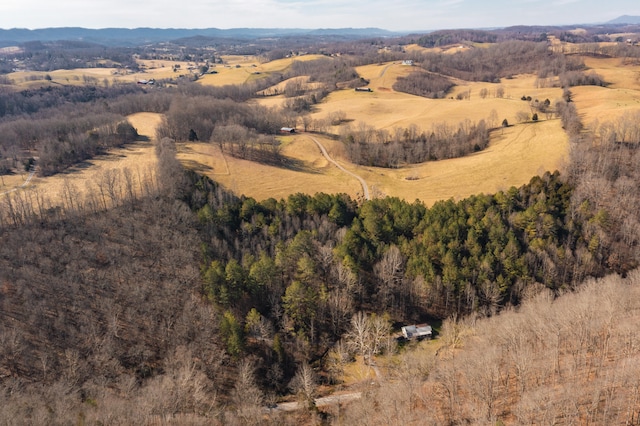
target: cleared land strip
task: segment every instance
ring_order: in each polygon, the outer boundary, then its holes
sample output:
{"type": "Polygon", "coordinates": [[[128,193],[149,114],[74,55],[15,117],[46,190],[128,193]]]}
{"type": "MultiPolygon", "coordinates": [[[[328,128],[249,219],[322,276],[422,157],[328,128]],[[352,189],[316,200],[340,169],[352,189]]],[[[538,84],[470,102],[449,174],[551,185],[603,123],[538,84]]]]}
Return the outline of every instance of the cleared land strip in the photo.
{"type": "Polygon", "coordinates": [[[371,199],[367,183],[364,179],[350,171],[346,169],[329,156],[328,152],[325,148],[316,138],[310,137],[310,139],[314,141],[320,149],[324,157],[342,171],[354,177],[360,182],[363,189],[364,198],[367,200],[371,199]]]}
{"type": "MultiPolygon", "coordinates": [[[[362,396],[362,392],[354,392],[356,393],[351,393],[339,395],[332,395],[315,399],[315,406],[320,407],[334,405],[349,402],[360,399],[362,396]]],[[[298,402],[286,402],[275,405],[275,407],[262,409],[265,413],[276,412],[282,412],[295,411],[301,408],[301,404],[298,402]]]]}

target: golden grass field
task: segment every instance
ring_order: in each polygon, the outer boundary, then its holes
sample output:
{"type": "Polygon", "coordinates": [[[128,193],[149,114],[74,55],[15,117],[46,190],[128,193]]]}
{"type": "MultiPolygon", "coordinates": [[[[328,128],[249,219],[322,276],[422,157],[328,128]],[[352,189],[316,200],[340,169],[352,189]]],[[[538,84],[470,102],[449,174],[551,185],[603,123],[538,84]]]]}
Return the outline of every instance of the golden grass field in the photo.
{"type": "Polygon", "coordinates": [[[290,168],[265,165],[220,154],[219,147],[206,143],[188,143],[180,145],[178,158],[187,166],[201,171],[234,192],[262,200],[273,197],[277,199],[284,198],[291,194],[299,192],[314,194],[318,192],[333,193],[346,193],[355,198],[362,191],[356,179],[341,172],[334,166],[329,164],[313,141],[304,135],[282,137],[283,147],[282,153],[286,156],[297,160],[301,167],[290,168]]]}
{"type": "Polygon", "coordinates": [[[583,57],[585,64],[592,70],[603,77],[610,84],[606,87],[585,86],[572,88],[573,99],[581,115],[584,124],[588,124],[597,120],[601,122],[611,120],[621,116],[628,111],[638,111],[640,107],[640,66],[626,65],[622,59],[616,58],[599,58],[583,57]]]}
{"type": "Polygon", "coordinates": [[[393,91],[392,84],[399,77],[413,71],[412,67],[396,64],[372,65],[358,68],[358,72],[370,81],[373,92],[356,92],[352,90],[341,90],[331,94],[315,115],[319,119],[329,116],[336,111],[343,111],[349,119],[358,122],[365,122],[376,127],[391,130],[396,127],[405,128],[413,124],[424,130],[430,130],[434,123],[447,123],[455,125],[467,119],[476,122],[482,119],[487,120],[492,110],[496,110],[500,122],[505,118],[511,123],[515,123],[517,113],[521,111],[530,112],[530,106],[519,98],[524,95],[543,101],[548,97],[552,103],[562,95],[560,89],[534,89],[535,76],[523,76],[507,81],[502,84],[464,82],[451,93],[450,97],[455,97],[460,92],[471,90],[471,99],[463,101],[449,98],[434,100],[393,91]],[[481,88],[486,88],[494,94],[499,85],[505,89],[505,98],[497,98],[491,95],[484,99],[479,98],[481,88]]]}
{"type": "Polygon", "coordinates": [[[40,87],[57,84],[68,85],[83,85],[88,83],[85,80],[93,78],[98,85],[111,84],[115,82],[136,82],[142,80],[156,79],[175,78],[182,74],[189,74],[188,67],[194,65],[193,63],[174,61],[152,60],[140,60],[143,70],[140,72],[131,72],[115,68],[84,68],[69,70],[56,70],[48,72],[24,71],[20,71],[7,74],[7,78],[11,80],[19,88],[40,87]],[[180,69],[176,72],[173,71],[173,65],[180,65],[180,69]],[[52,79],[50,81],[44,80],[47,75],[52,79]]]}
{"type": "MultiPolygon", "coordinates": [[[[141,72],[132,72],[116,68],[84,68],[69,70],[57,70],[49,72],[21,71],[10,73],[5,76],[19,89],[44,87],[57,84],[68,85],[85,85],[87,79],[95,79],[95,83],[102,85],[117,82],[136,82],[141,80],[158,79],[168,79],[189,75],[196,72],[201,63],[165,60],[138,60],[141,72]],[[48,74],[50,81],[45,79],[48,74]],[[176,64],[178,69],[174,71],[176,64]]],[[[271,73],[284,71],[294,61],[308,61],[324,57],[320,55],[308,55],[285,58],[261,64],[261,58],[254,56],[228,56],[222,55],[223,64],[211,64],[208,71],[216,71],[215,74],[208,73],[200,77],[200,84],[219,86],[234,84],[241,84],[271,73]]]]}
{"type": "MultiPolygon", "coordinates": [[[[126,168],[132,173],[136,184],[136,189],[140,194],[140,181],[148,179],[155,174],[156,157],[154,152],[153,139],[155,139],[155,129],[162,119],[161,114],[147,113],[139,113],[127,117],[131,124],[138,129],[139,134],[150,138],[151,142],[138,142],[119,149],[114,149],[105,154],[94,158],[69,169],[63,173],[43,178],[34,176],[26,188],[36,188],[48,198],[52,205],[59,205],[62,199],[63,187],[67,184],[73,185],[80,196],[84,196],[85,192],[89,190],[88,185],[95,185],[100,179],[106,170],[115,170],[122,171],[126,168]]],[[[26,173],[20,175],[4,176],[5,186],[0,185],[0,194],[22,185],[27,177],[26,173]]]]}
{"type": "MultiPolygon", "coordinates": [[[[566,160],[567,142],[558,120],[533,124],[526,124],[506,129],[495,136],[491,147],[486,151],[467,158],[430,163],[395,170],[368,168],[351,165],[346,161],[338,143],[330,139],[316,136],[327,148],[331,156],[339,161],[345,167],[364,178],[375,193],[397,196],[411,201],[418,198],[429,204],[441,199],[465,197],[478,192],[488,193],[528,182],[532,176],[561,168],[566,160]]],[[[499,84],[463,82],[452,94],[453,98],[458,92],[471,90],[471,101],[462,101],[451,99],[431,100],[393,91],[392,87],[397,78],[408,74],[416,69],[396,63],[365,65],[357,69],[359,74],[370,81],[373,93],[343,90],[332,93],[314,114],[314,118],[324,118],[337,111],[342,111],[353,124],[364,122],[377,128],[407,127],[415,124],[427,131],[433,123],[445,122],[454,125],[467,119],[474,121],[488,118],[492,110],[496,110],[500,123],[504,117],[514,124],[518,111],[530,111],[528,104],[519,99],[523,95],[542,100],[548,98],[553,102],[562,95],[558,88],[535,89],[535,76],[522,76],[504,82],[505,98],[497,98],[491,95],[482,100],[478,94],[484,87],[494,94],[499,84]]],[[[179,156],[188,165],[206,173],[231,190],[259,199],[285,197],[294,192],[344,192],[357,197],[363,192],[356,179],[341,172],[323,158],[319,150],[307,135],[301,134],[284,138],[284,154],[301,161],[305,167],[299,171],[258,164],[228,156],[222,156],[218,148],[203,144],[187,144],[179,156]]],[[[285,99],[282,95],[258,100],[264,106],[277,106],[285,99]]],[[[333,127],[332,132],[339,133],[340,129],[333,127]]]]}
{"type": "Polygon", "coordinates": [[[341,172],[327,161],[310,138],[312,136],[323,143],[331,156],[347,169],[364,178],[374,195],[396,196],[409,201],[419,199],[429,206],[439,200],[452,198],[461,199],[477,193],[490,193],[527,183],[531,177],[541,174],[548,170],[562,169],[566,161],[567,141],[563,133],[557,131],[558,121],[552,120],[514,126],[499,132],[494,136],[490,147],[482,152],[463,158],[432,162],[396,169],[386,169],[353,165],[345,160],[339,142],[327,138],[301,133],[295,136],[288,136],[283,153],[304,162],[305,169],[297,171],[257,164],[227,156],[228,170],[221,158],[219,150],[208,144],[187,144],[189,153],[181,153],[180,157],[187,165],[200,170],[233,191],[261,200],[272,197],[278,199],[296,192],[313,194],[319,192],[335,193],[340,192],[356,197],[362,197],[362,190],[356,179],[341,172]]]}
{"type": "MultiPolygon", "coordinates": [[[[490,146],[484,151],[462,158],[432,162],[395,169],[387,169],[356,166],[346,161],[340,142],[324,137],[302,133],[281,137],[284,155],[291,159],[289,167],[274,167],[235,158],[222,154],[217,146],[205,143],[178,143],[178,158],[187,166],[208,175],[232,191],[261,200],[272,197],[278,199],[293,193],[346,193],[354,197],[362,197],[362,188],[357,180],[341,171],[325,159],[311,137],[318,139],[337,162],[365,180],[374,195],[396,196],[411,201],[419,199],[429,205],[444,199],[460,199],[476,193],[492,193],[528,182],[532,176],[563,168],[567,163],[568,141],[558,119],[547,120],[541,113],[539,123],[516,123],[516,114],[521,111],[530,112],[528,104],[519,98],[523,95],[542,101],[548,98],[553,103],[561,97],[560,88],[535,88],[535,76],[525,75],[503,81],[499,84],[462,82],[451,94],[454,98],[457,93],[470,90],[471,100],[440,99],[432,100],[396,92],[392,88],[395,79],[414,70],[398,63],[366,65],[357,69],[360,75],[369,80],[374,92],[337,91],[329,95],[313,114],[313,118],[322,119],[338,111],[345,113],[350,123],[342,124],[356,126],[360,123],[389,130],[414,124],[427,131],[435,123],[446,122],[453,126],[466,119],[473,121],[488,118],[492,110],[496,111],[499,123],[505,117],[513,126],[493,132],[490,146]],[[502,99],[493,96],[498,85],[504,87],[505,95],[502,99]],[[478,94],[484,87],[491,94],[483,100],[478,94]]],[[[586,125],[595,119],[612,119],[628,111],[640,109],[640,66],[624,65],[620,60],[585,58],[587,65],[611,83],[608,87],[577,87],[572,89],[577,107],[586,125]]],[[[156,163],[151,143],[141,142],[94,159],[63,174],[46,178],[34,178],[29,186],[36,186],[56,198],[66,180],[80,189],[85,188],[84,181],[96,179],[107,169],[127,167],[131,170],[149,170],[156,163]]],[[[292,62],[294,57],[260,65],[254,57],[227,58],[229,77],[222,73],[205,77],[219,78],[218,82],[231,81],[247,75],[247,69],[282,70],[292,62]]],[[[128,117],[141,134],[153,138],[162,118],[159,114],[143,113],[128,117]]],[[[0,193],[23,184],[25,175],[4,176],[0,184],[0,193]]],[[[259,100],[264,105],[275,105],[283,101],[282,95],[259,100]]],[[[152,69],[160,70],[171,67],[165,64],[146,64],[152,69]]],[[[332,126],[330,132],[341,133],[339,126],[332,126]]]]}
{"type": "MultiPolygon", "coordinates": [[[[405,46],[405,52],[430,53],[443,53],[452,54],[457,52],[469,50],[471,48],[467,45],[457,44],[439,47],[428,48],[420,46],[416,44],[412,44],[405,46]]],[[[479,43],[475,43],[474,46],[477,47],[481,47],[485,45],[479,43]]]]}
{"type": "Polygon", "coordinates": [[[308,61],[324,57],[321,55],[305,55],[295,57],[285,58],[265,63],[261,63],[259,58],[252,56],[222,56],[223,64],[217,64],[212,70],[217,71],[217,74],[206,74],[200,78],[201,84],[208,85],[221,86],[231,84],[242,84],[260,78],[271,73],[283,72],[290,66],[293,61],[308,61]]]}

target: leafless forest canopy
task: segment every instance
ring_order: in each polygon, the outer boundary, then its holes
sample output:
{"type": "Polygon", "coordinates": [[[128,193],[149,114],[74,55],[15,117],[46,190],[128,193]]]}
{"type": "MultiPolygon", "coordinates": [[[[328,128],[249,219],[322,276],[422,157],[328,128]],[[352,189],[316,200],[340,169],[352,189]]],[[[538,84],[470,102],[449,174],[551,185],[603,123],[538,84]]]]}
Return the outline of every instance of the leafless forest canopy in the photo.
{"type": "MultiPolygon", "coordinates": [[[[551,28],[492,32],[442,32],[419,38],[318,43],[307,46],[309,51],[327,54],[327,58],[294,64],[289,70],[243,86],[206,87],[188,79],[159,81],[153,89],[88,81],[85,86],[19,90],[0,80],[0,175],[36,165],[43,176],[55,173],[107,149],[139,138],[124,116],[148,110],[165,114],[156,142],[157,168],[138,171],[108,171],[82,189],[65,182],[62,205],[56,206],[38,189],[10,192],[0,198],[0,424],[434,424],[638,424],[640,420],[640,349],[638,345],[640,209],[640,116],[632,112],[611,121],[583,123],[572,97],[571,86],[607,84],[588,71],[578,56],[550,52],[544,40],[555,31],[559,39],[570,35],[551,28]],[[426,206],[389,197],[359,202],[344,194],[291,195],[287,199],[258,201],[230,193],[211,180],[183,168],[176,158],[176,140],[213,141],[231,155],[282,166],[283,158],[275,134],[280,127],[300,119],[309,130],[326,131],[328,126],[306,122],[307,113],[331,91],[363,83],[353,67],[392,59],[413,59],[424,69],[400,83],[422,95],[447,91],[451,80],[491,81],[525,72],[558,82],[565,89],[562,101],[544,107],[558,116],[570,139],[570,160],[566,173],[545,173],[519,188],[426,206]],[[321,390],[340,388],[353,365],[384,371],[354,390],[360,398],[348,404],[317,407],[315,401],[321,390]],[[282,80],[307,75],[316,86],[288,85],[285,107],[271,110],[246,101],[282,80]],[[405,53],[403,46],[414,41],[429,47],[445,43],[491,42],[497,45],[453,55],[405,53]],[[437,326],[438,340],[433,346],[396,340],[399,325],[426,321],[437,326]],[[302,409],[292,415],[267,409],[286,396],[299,402],[302,409]]],[[[483,122],[437,126],[430,135],[411,127],[392,134],[361,126],[339,135],[354,162],[387,167],[464,155],[485,148],[492,126],[483,122]]],[[[597,54],[628,58],[639,57],[637,45],[597,50],[597,54]]],[[[39,45],[28,45],[29,60],[47,70],[39,45]]],[[[192,45],[180,51],[196,56],[206,54],[192,45]]],[[[112,62],[128,63],[111,51],[112,62]]],[[[87,59],[96,53],[82,44],[87,59]]],[[[597,48],[585,42],[585,54],[597,48]]]]}

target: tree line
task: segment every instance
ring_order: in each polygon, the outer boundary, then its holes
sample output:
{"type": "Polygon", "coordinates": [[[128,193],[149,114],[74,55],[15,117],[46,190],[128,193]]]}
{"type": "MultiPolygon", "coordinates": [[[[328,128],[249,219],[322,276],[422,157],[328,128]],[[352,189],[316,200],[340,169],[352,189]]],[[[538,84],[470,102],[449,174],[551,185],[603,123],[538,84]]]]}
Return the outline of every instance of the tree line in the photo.
{"type": "Polygon", "coordinates": [[[133,49],[126,47],[108,47],[94,43],[80,41],[61,40],[48,42],[34,41],[25,42],[20,45],[21,51],[4,55],[0,63],[0,73],[13,73],[16,62],[26,69],[45,72],[61,69],[94,68],[109,68],[115,66],[138,71],[138,64],[133,56],[133,49]]]}
{"type": "Polygon", "coordinates": [[[343,129],[341,137],[347,154],[351,161],[357,164],[381,167],[398,167],[404,164],[413,164],[450,158],[456,158],[485,149],[489,142],[490,129],[484,120],[474,123],[467,119],[457,127],[446,123],[433,124],[431,131],[422,131],[415,125],[403,129],[398,127],[392,132],[382,129],[376,129],[363,123],[358,126],[343,129]]]}
{"type": "Polygon", "coordinates": [[[2,134],[0,138],[1,157],[5,157],[13,162],[13,167],[17,167],[19,162],[32,163],[27,160],[37,154],[40,175],[45,176],[57,173],[78,162],[88,159],[113,147],[118,147],[136,140],[138,136],[137,131],[128,123],[124,117],[111,113],[100,112],[71,116],[62,114],[54,117],[30,120],[20,119],[1,124],[2,134]]]}
{"type": "MultiPolygon", "coordinates": [[[[51,87],[18,92],[4,91],[0,94],[0,160],[2,173],[9,173],[28,162],[30,158],[37,157],[39,174],[46,175],[57,173],[76,163],[90,158],[110,148],[134,141],[137,136],[136,130],[126,123],[124,116],[143,111],[166,113],[167,120],[160,130],[161,137],[167,136],[180,140],[188,140],[192,130],[199,140],[209,141],[215,123],[227,125],[240,124],[261,134],[274,135],[280,127],[290,125],[297,120],[297,113],[287,110],[279,111],[242,104],[246,100],[256,96],[257,91],[275,83],[281,77],[274,77],[252,85],[236,85],[212,88],[191,82],[183,82],[172,88],[166,87],[160,81],[157,90],[147,92],[133,84],[113,85],[109,87],[88,86],[78,87],[71,86],[51,87]]],[[[263,137],[258,144],[262,147],[268,145],[273,147],[277,145],[272,139],[266,142],[263,137]]]]}
{"type": "Polygon", "coordinates": [[[445,97],[447,93],[455,84],[449,78],[437,74],[421,72],[415,72],[405,77],[399,77],[393,86],[394,90],[425,97],[433,99],[440,99],[445,97]]]}
{"type": "Polygon", "coordinates": [[[440,30],[424,35],[417,39],[416,43],[421,46],[426,47],[439,47],[466,42],[481,43],[494,43],[498,41],[498,36],[494,33],[488,31],[474,30],[440,30]]]}
{"type": "Polygon", "coordinates": [[[120,84],[107,88],[93,85],[85,86],[66,86],[48,87],[18,91],[0,88],[0,120],[5,121],[9,120],[13,117],[19,117],[23,115],[31,115],[39,112],[74,104],[89,104],[96,101],[102,101],[109,102],[121,96],[142,92],[141,88],[133,84],[120,84]]]}
{"type": "Polygon", "coordinates": [[[584,65],[579,59],[550,51],[546,42],[533,42],[513,40],[509,40],[487,46],[487,48],[473,48],[453,54],[436,53],[412,54],[414,61],[427,71],[470,81],[498,82],[502,78],[507,78],[519,74],[536,73],[558,75],[566,71],[578,71],[584,69],[584,65]]]}

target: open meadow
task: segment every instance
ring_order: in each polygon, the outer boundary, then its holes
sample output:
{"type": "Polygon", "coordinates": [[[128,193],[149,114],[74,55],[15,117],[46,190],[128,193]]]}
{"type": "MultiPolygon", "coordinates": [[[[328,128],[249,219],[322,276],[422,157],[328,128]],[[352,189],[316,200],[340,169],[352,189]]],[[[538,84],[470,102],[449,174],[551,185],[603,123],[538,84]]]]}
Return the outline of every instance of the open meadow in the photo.
{"type": "Polygon", "coordinates": [[[466,157],[425,163],[396,169],[388,169],[353,165],[344,159],[340,142],[316,135],[303,133],[285,138],[283,154],[296,160],[297,169],[264,165],[227,156],[222,157],[218,148],[210,144],[190,143],[178,156],[186,165],[201,171],[231,190],[260,200],[272,197],[278,199],[297,192],[312,194],[319,192],[332,193],[346,193],[354,197],[362,197],[362,188],[356,179],[341,171],[327,161],[311,138],[317,138],[326,148],[330,155],[344,167],[365,180],[374,196],[395,196],[410,201],[418,199],[430,205],[437,201],[451,198],[460,199],[478,193],[492,193],[527,183],[533,176],[542,174],[548,170],[561,170],[565,164],[568,147],[566,137],[555,129],[560,125],[557,120],[515,126],[495,132],[490,147],[483,151],[466,157]]]}
{"type": "Polygon", "coordinates": [[[89,84],[108,85],[118,83],[130,83],[143,80],[158,79],[168,79],[190,74],[188,68],[195,65],[192,63],[181,61],[157,60],[139,60],[141,71],[133,72],[129,70],[116,68],[81,68],[70,70],[61,69],[48,72],[34,71],[19,71],[11,73],[6,76],[17,88],[22,89],[44,87],[51,85],[85,85],[89,84]]]}
{"type": "MultiPolygon", "coordinates": [[[[364,178],[375,195],[397,196],[410,201],[419,199],[430,205],[439,200],[451,198],[462,198],[478,192],[491,193],[526,183],[535,175],[562,168],[566,162],[568,142],[559,120],[542,117],[538,123],[529,122],[494,131],[490,147],[482,152],[463,158],[432,162],[395,169],[364,167],[351,164],[345,157],[340,142],[314,134],[309,135],[286,136],[285,154],[302,162],[305,170],[294,171],[249,163],[243,172],[241,160],[231,160],[234,164],[229,174],[216,175],[215,179],[234,191],[259,198],[282,197],[292,192],[333,192],[332,188],[343,188],[340,192],[362,195],[362,189],[357,181],[324,161],[321,152],[311,141],[311,137],[319,139],[325,146],[331,156],[352,172],[364,178]],[[297,176],[297,189],[291,187],[287,176],[297,176]],[[318,164],[325,164],[319,170],[318,164]]],[[[363,66],[357,69],[358,73],[369,82],[373,92],[358,92],[346,89],[332,92],[313,114],[314,119],[324,120],[339,112],[345,115],[347,123],[330,127],[330,132],[340,134],[344,125],[358,127],[360,122],[379,129],[405,128],[414,125],[427,132],[436,122],[455,126],[464,121],[494,120],[490,125],[497,127],[505,117],[510,123],[517,123],[518,113],[532,113],[529,103],[520,99],[524,95],[543,101],[548,98],[553,103],[561,97],[560,88],[535,88],[535,76],[519,76],[499,84],[460,82],[447,99],[429,99],[394,91],[392,87],[397,78],[412,72],[414,68],[398,63],[386,63],[363,66]],[[469,100],[455,100],[457,93],[471,91],[469,100]],[[494,95],[499,87],[505,92],[502,98],[494,95]],[[488,96],[481,98],[479,92],[487,88],[488,96]]],[[[286,99],[280,95],[259,100],[262,105],[274,106],[286,99]]]]}
{"type": "Polygon", "coordinates": [[[517,122],[516,116],[520,112],[531,114],[531,108],[527,102],[521,100],[521,96],[529,96],[542,102],[548,98],[552,103],[561,97],[562,91],[557,88],[535,88],[535,76],[524,75],[511,79],[505,79],[500,83],[469,82],[454,80],[457,84],[448,95],[446,99],[430,99],[394,91],[392,87],[396,80],[413,72],[416,68],[396,63],[364,66],[357,68],[358,73],[370,82],[369,86],[374,92],[356,92],[352,90],[344,90],[332,93],[315,114],[317,118],[329,116],[337,111],[343,111],[349,120],[364,122],[377,128],[391,130],[395,127],[405,128],[413,124],[426,131],[435,123],[446,123],[455,126],[468,119],[474,122],[488,119],[494,109],[500,122],[490,124],[497,127],[505,117],[512,125],[517,122]],[[457,100],[457,93],[470,92],[469,99],[457,100]],[[487,96],[483,99],[479,93],[486,88],[487,96]],[[503,90],[502,98],[495,95],[503,90]]]}
{"type": "Polygon", "coordinates": [[[100,192],[98,187],[105,184],[108,179],[115,179],[114,184],[121,198],[124,194],[126,185],[124,176],[125,170],[129,173],[133,191],[138,195],[143,194],[145,185],[152,185],[155,178],[156,158],[154,151],[155,130],[161,119],[162,115],[151,113],[138,113],[128,117],[129,122],[137,129],[140,135],[146,137],[150,141],[142,141],[127,145],[123,148],[113,149],[107,153],[83,162],[72,167],[61,173],[46,177],[32,176],[27,183],[30,174],[26,173],[18,175],[4,176],[0,184],[0,195],[11,193],[15,189],[32,189],[43,195],[53,206],[62,206],[65,202],[65,197],[71,195],[77,198],[76,202],[86,198],[91,192],[100,192]]]}
{"type": "MultiPolygon", "coordinates": [[[[6,78],[17,88],[21,89],[45,87],[51,85],[72,85],[128,83],[153,79],[174,79],[181,76],[189,77],[195,74],[199,74],[199,68],[202,63],[164,59],[137,59],[140,71],[132,71],[128,69],[108,67],[86,68],[79,68],[70,70],[62,69],[48,72],[36,71],[18,71],[7,74],[6,78]]],[[[225,55],[221,56],[222,63],[210,64],[207,72],[200,77],[200,83],[206,85],[221,86],[233,84],[242,84],[270,73],[284,71],[294,61],[305,61],[317,59],[322,55],[308,55],[281,59],[263,63],[259,57],[253,56],[236,56],[225,55]]]]}
{"type": "Polygon", "coordinates": [[[322,55],[306,55],[302,56],[285,58],[267,62],[261,62],[259,57],[251,56],[230,56],[224,55],[221,58],[224,64],[217,64],[210,69],[209,73],[202,76],[199,80],[200,84],[215,86],[221,86],[233,84],[241,84],[255,80],[276,72],[283,72],[295,61],[308,61],[320,58],[322,55]]]}
{"type": "MultiPolygon", "coordinates": [[[[187,143],[178,145],[178,157],[185,166],[200,171],[234,192],[262,200],[269,198],[281,199],[298,192],[313,194],[321,192],[328,193],[345,193],[354,198],[362,196],[362,189],[356,179],[343,173],[325,159],[314,142],[304,135],[282,137],[282,154],[289,159],[288,163],[278,167],[257,163],[222,154],[217,145],[208,143],[187,143]]],[[[334,141],[322,139],[326,147],[330,143],[338,144],[334,141]]]]}
{"type": "MultiPolygon", "coordinates": [[[[519,115],[533,113],[529,103],[521,100],[522,95],[555,103],[563,94],[559,88],[536,88],[536,76],[522,75],[496,83],[456,81],[457,85],[445,99],[429,99],[394,91],[392,87],[396,79],[414,71],[413,67],[391,62],[358,67],[357,72],[369,82],[372,92],[358,92],[348,89],[334,91],[311,113],[314,120],[325,121],[338,112],[347,118],[340,125],[328,127],[328,132],[340,135],[348,125],[356,129],[362,124],[393,133],[394,129],[413,126],[428,132],[435,123],[455,126],[466,120],[476,122],[483,119],[497,129],[492,132],[489,148],[466,157],[425,163],[390,169],[354,165],[347,160],[340,141],[315,133],[280,136],[282,153],[288,160],[280,167],[257,163],[223,154],[217,145],[204,142],[178,142],[178,158],[188,167],[204,173],[236,193],[260,199],[286,197],[293,193],[345,193],[356,198],[363,198],[363,189],[357,179],[340,170],[325,158],[312,138],[316,139],[325,146],[330,156],[346,169],[365,180],[373,196],[395,196],[411,201],[418,199],[430,205],[439,200],[463,198],[476,193],[492,193],[529,182],[530,178],[548,171],[561,170],[567,164],[568,140],[559,119],[541,114],[538,122],[518,122],[519,115]],[[457,93],[470,93],[467,99],[457,100],[457,93]],[[512,125],[506,128],[499,127],[504,118],[512,125]],[[488,95],[480,97],[483,88],[488,95]],[[504,92],[501,98],[496,95],[498,91],[504,92]]],[[[623,63],[618,59],[584,58],[587,65],[610,83],[608,87],[585,86],[572,88],[574,99],[585,124],[597,119],[609,119],[640,108],[640,67],[623,63]]],[[[33,177],[27,186],[40,188],[54,200],[60,200],[63,186],[71,182],[81,193],[90,187],[84,182],[99,180],[106,170],[128,168],[142,180],[149,176],[155,160],[151,142],[140,142],[83,163],[61,174],[46,178],[33,177]]],[[[203,84],[230,84],[245,81],[255,72],[283,71],[296,57],[260,64],[255,57],[224,57],[227,66],[215,66],[219,73],[207,75],[199,81],[203,84]]],[[[139,133],[153,139],[162,115],[143,113],[130,116],[129,120],[139,133]]],[[[0,184],[0,192],[6,192],[24,184],[29,174],[4,176],[0,184]]],[[[147,76],[173,70],[168,61],[146,62],[147,76]]],[[[280,95],[263,98],[257,101],[266,106],[280,105],[286,99],[280,95]]],[[[69,71],[51,72],[54,79],[73,78],[69,71]]],[[[109,76],[109,70],[97,69],[94,75],[109,76]]],[[[76,70],[76,76],[89,70],[76,70]]],[[[301,57],[308,60],[315,58],[310,55],[301,57]]]]}
{"type": "Polygon", "coordinates": [[[620,58],[603,58],[583,57],[585,64],[592,70],[603,77],[608,84],[607,87],[591,86],[582,86],[572,88],[573,97],[583,122],[587,126],[597,120],[601,122],[615,119],[622,116],[627,112],[632,112],[640,110],[640,65],[630,63],[620,58]]]}

